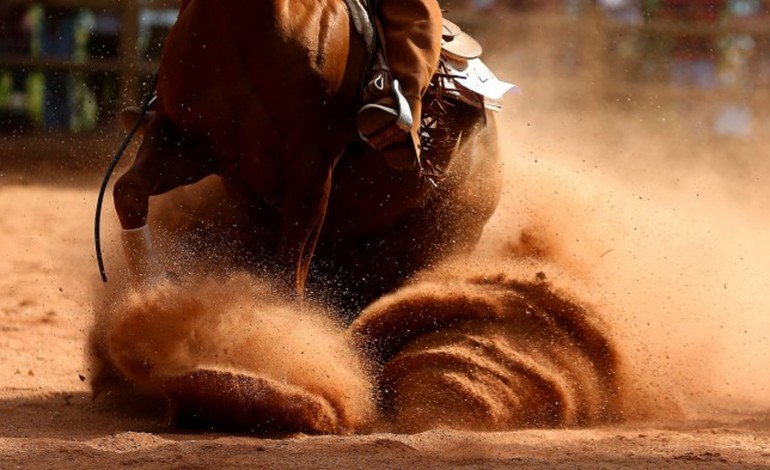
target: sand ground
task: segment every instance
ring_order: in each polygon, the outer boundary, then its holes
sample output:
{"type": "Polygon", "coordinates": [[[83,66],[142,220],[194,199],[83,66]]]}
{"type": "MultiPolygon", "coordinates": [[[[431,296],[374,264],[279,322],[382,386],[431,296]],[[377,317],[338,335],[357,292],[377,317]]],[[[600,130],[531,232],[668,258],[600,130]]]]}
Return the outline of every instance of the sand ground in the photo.
{"type": "Polygon", "coordinates": [[[436,430],[415,435],[378,434],[359,436],[251,436],[198,433],[184,434],[169,428],[160,420],[114,414],[92,408],[87,381],[89,373],[84,356],[85,338],[90,323],[89,280],[95,279],[89,226],[94,190],[32,186],[4,185],[0,190],[2,247],[0,289],[0,416],[0,467],[30,469],[65,468],[380,468],[531,468],[535,469],[610,468],[770,468],[770,414],[759,413],[721,421],[681,421],[627,424],[591,429],[561,430],[525,430],[501,433],[473,433],[436,430]]]}
{"type": "Polygon", "coordinates": [[[201,433],[183,434],[155,418],[108,413],[91,405],[88,381],[90,374],[84,352],[92,311],[89,292],[97,277],[91,249],[90,222],[95,191],[91,189],[32,185],[4,184],[0,189],[0,203],[2,244],[0,293],[0,467],[32,469],[57,468],[229,468],[431,468],[457,467],[480,468],[770,468],[770,414],[765,412],[738,413],[728,418],[639,422],[589,429],[525,430],[500,433],[474,433],[437,430],[414,435],[379,434],[358,436],[246,436],[201,433]]]}

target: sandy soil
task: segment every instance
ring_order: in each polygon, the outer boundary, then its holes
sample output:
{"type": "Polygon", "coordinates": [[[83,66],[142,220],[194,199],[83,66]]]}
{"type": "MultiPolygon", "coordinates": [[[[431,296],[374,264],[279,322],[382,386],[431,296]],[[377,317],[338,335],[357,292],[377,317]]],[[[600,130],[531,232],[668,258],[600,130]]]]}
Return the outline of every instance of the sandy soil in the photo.
{"type": "Polygon", "coordinates": [[[732,403],[730,415],[633,422],[582,429],[528,430],[488,433],[435,430],[414,435],[382,434],[343,436],[272,435],[266,436],[184,433],[169,427],[162,418],[109,412],[92,405],[87,380],[91,377],[84,351],[93,311],[89,290],[96,280],[89,227],[95,190],[4,184],[0,190],[2,247],[0,290],[1,329],[0,402],[3,418],[0,427],[0,468],[209,468],[213,466],[224,468],[263,466],[270,468],[442,468],[448,466],[480,468],[516,467],[533,468],[770,468],[770,414],[753,406],[751,413],[732,403]]]}
{"type": "MultiPolygon", "coordinates": [[[[386,468],[684,468],[770,468],[770,323],[768,226],[766,220],[768,164],[753,157],[762,151],[757,142],[707,140],[675,123],[663,127],[661,117],[678,113],[670,108],[600,109],[564,98],[538,76],[523,74],[519,82],[528,91],[502,118],[508,189],[476,259],[484,259],[501,246],[514,251],[524,238],[549,264],[548,279],[560,289],[575,292],[611,325],[613,346],[623,355],[628,381],[644,400],[626,403],[623,422],[585,427],[478,432],[433,429],[415,434],[380,432],[338,436],[187,432],[170,426],[163,415],[145,410],[108,409],[92,402],[89,381],[94,375],[86,358],[87,338],[94,320],[95,298],[103,297],[92,253],[91,223],[96,191],[92,186],[41,184],[23,176],[0,176],[0,468],[386,468]]],[[[496,59],[502,66],[515,68],[528,60],[527,54],[496,59]]]]}
{"type": "Polygon", "coordinates": [[[94,277],[88,227],[93,197],[92,189],[55,189],[31,186],[14,186],[1,188],[3,248],[0,308],[2,313],[0,377],[0,406],[3,418],[0,427],[0,467],[33,469],[54,468],[239,468],[443,468],[447,466],[478,468],[709,468],[770,468],[770,414],[743,415],[736,421],[674,421],[666,423],[635,423],[588,429],[562,430],[527,430],[498,433],[472,433],[436,430],[414,435],[381,434],[340,437],[295,435],[261,437],[198,433],[183,435],[155,419],[117,415],[92,408],[86,381],[90,374],[84,359],[85,338],[92,315],[86,287],[94,277]]]}

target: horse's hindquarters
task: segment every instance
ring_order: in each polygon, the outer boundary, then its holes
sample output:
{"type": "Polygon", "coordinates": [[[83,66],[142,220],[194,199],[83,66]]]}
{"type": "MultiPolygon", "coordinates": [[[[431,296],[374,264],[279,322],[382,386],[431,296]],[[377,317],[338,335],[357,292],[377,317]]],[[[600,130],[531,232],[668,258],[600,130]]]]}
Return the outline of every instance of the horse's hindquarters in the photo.
{"type": "Polygon", "coordinates": [[[193,2],[183,13],[167,38],[160,68],[159,96],[163,110],[178,127],[190,133],[206,134],[223,144],[241,134],[261,142],[273,152],[281,153],[285,147],[294,148],[309,139],[315,139],[315,144],[326,148],[326,141],[334,138],[339,123],[344,122],[351,136],[358,85],[365,56],[361,41],[352,41],[347,9],[341,1],[296,0],[285,2],[276,0],[253,2],[193,2]],[[271,146],[263,143],[270,139],[271,146]]]}

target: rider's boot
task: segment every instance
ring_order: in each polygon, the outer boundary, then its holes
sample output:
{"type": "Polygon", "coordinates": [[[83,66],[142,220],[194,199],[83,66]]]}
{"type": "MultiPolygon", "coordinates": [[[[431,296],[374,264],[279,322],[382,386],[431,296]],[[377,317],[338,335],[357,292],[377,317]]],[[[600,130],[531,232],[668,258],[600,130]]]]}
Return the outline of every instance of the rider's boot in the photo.
{"type": "Polygon", "coordinates": [[[381,22],[385,53],[389,69],[394,79],[390,86],[386,83],[380,93],[371,94],[373,101],[363,106],[359,113],[359,131],[366,141],[375,148],[382,151],[389,166],[400,169],[415,167],[418,163],[420,147],[419,131],[422,106],[421,99],[429,84],[438,62],[441,50],[442,15],[437,0],[384,0],[381,5],[379,18],[381,22]]]}

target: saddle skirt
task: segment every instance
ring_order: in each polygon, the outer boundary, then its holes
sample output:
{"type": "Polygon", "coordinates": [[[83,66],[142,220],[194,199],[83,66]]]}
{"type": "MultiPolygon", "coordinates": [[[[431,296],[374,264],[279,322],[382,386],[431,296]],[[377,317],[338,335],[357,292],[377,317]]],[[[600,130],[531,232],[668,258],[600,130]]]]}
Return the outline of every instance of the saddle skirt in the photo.
{"type": "MultiPolygon", "coordinates": [[[[502,109],[503,97],[507,92],[522,93],[516,85],[498,79],[480,58],[483,51],[482,46],[456,24],[444,18],[442,32],[442,52],[436,74],[430,85],[440,87],[445,98],[458,100],[475,107],[498,111],[502,109]]],[[[354,28],[363,38],[370,53],[374,52],[375,27],[369,15],[367,0],[345,0],[354,28]]],[[[376,51],[379,55],[382,51],[376,51]]]]}
{"type": "Polygon", "coordinates": [[[499,80],[483,62],[480,58],[484,49],[476,40],[466,33],[456,24],[444,18],[442,36],[442,52],[438,69],[437,78],[441,81],[440,85],[446,97],[456,99],[477,107],[482,107],[499,112],[502,108],[502,99],[505,94],[511,91],[520,94],[520,89],[515,85],[499,80]]]}

